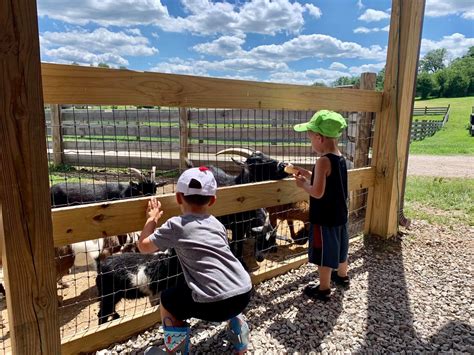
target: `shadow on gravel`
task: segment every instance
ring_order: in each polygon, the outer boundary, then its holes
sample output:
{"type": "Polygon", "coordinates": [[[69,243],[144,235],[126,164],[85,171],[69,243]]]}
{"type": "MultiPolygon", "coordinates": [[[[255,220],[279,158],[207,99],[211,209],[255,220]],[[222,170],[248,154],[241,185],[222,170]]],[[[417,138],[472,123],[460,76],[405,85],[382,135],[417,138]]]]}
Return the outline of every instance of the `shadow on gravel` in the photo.
{"type": "MultiPolygon", "coordinates": [[[[368,254],[364,259],[363,269],[368,272],[368,303],[367,321],[365,342],[358,351],[362,353],[411,351],[416,352],[432,352],[457,350],[462,339],[473,339],[474,333],[472,326],[459,322],[451,322],[447,324],[427,341],[420,338],[415,331],[413,315],[410,306],[409,295],[407,287],[402,250],[402,241],[400,237],[387,240],[382,238],[367,236],[364,240],[364,251],[368,254]]],[[[471,342],[474,350],[474,341],[471,342]]]]}

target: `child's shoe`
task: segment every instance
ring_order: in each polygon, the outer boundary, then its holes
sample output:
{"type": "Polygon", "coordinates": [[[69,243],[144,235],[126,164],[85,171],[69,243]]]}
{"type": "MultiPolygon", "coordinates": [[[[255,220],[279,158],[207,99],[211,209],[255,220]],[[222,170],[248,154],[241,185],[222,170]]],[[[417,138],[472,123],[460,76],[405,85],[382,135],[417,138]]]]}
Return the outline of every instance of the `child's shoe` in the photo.
{"type": "Polygon", "coordinates": [[[331,280],[337,285],[341,286],[345,288],[349,288],[350,284],[350,280],[348,276],[343,277],[339,276],[336,270],[333,270],[331,274],[331,280]]]}
{"type": "Polygon", "coordinates": [[[164,342],[164,348],[160,348],[153,346],[146,348],[145,355],[172,354],[187,355],[189,354],[190,332],[190,328],[188,323],[181,327],[169,326],[165,325],[166,321],[163,322],[164,342]]]}
{"type": "Polygon", "coordinates": [[[235,354],[244,354],[247,350],[249,342],[249,335],[250,331],[247,323],[244,318],[243,314],[239,314],[239,315],[229,320],[227,333],[231,343],[232,343],[235,354]]]}
{"type": "Polygon", "coordinates": [[[311,298],[317,299],[322,301],[326,301],[330,300],[331,294],[331,289],[321,290],[319,285],[309,284],[304,289],[303,293],[307,296],[311,298]]]}

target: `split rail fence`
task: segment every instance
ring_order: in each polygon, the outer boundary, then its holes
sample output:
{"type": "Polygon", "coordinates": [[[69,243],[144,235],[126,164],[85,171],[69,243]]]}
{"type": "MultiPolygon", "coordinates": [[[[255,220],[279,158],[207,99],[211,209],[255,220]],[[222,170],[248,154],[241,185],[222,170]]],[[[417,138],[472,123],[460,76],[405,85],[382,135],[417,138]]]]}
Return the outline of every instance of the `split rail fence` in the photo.
{"type": "Polygon", "coordinates": [[[444,127],[447,122],[449,118],[450,108],[450,104],[446,107],[434,107],[414,108],[413,111],[413,117],[422,116],[443,116],[443,120],[418,120],[414,119],[412,122],[410,141],[417,141],[425,139],[425,138],[434,135],[438,131],[444,127]]]}

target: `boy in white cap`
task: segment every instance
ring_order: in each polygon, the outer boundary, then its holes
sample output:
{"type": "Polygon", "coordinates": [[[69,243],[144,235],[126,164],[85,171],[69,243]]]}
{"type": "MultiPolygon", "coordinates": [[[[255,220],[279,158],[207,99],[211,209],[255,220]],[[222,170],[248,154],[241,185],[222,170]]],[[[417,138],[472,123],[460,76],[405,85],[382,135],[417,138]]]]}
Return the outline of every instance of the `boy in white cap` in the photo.
{"type": "MultiPolygon", "coordinates": [[[[228,242],[226,229],[215,217],[209,214],[208,209],[216,202],[217,183],[211,171],[205,167],[187,169],[178,179],[176,193],[177,202],[180,206],[183,215],[170,218],[156,229],[158,221],[162,214],[160,202],[154,198],[150,200],[147,210],[147,219],[138,242],[138,249],[145,254],[170,248],[175,250],[181,265],[186,284],[164,290],[161,294],[160,312],[163,325],[165,352],[186,355],[189,351],[189,326],[185,321],[191,317],[214,322],[229,321],[228,333],[236,353],[245,353],[248,345],[249,328],[241,313],[246,307],[250,300],[252,285],[248,274],[231,251],[228,242]]],[[[152,346],[144,354],[159,354],[161,350],[152,346]]]]}
{"type": "Polygon", "coordinates": [[[337,112],[326,110],[321,110],[314,114],[309,122],[295,125],[294,130],[300,132],[307,132],[314,152],[321,155],[311,171],[298,167],[293,167],[298,171],[295,175],[297,185],[310,195],[310,220],[311,226],[308,251],[308,262],[318,265],[319,277],[319,285],[310,284],[305,287],[304,292],[309,297],[325,301],[330,299],[331,291],[330,286],[331,280],[344,287],[349,287],[349,279],[347,275],[348,263],[348,234],[347,230],[348,214],[347,201],[348,195],[346,162],[337,145],[337,139],[347,126],[345,119],[337,112]]]}

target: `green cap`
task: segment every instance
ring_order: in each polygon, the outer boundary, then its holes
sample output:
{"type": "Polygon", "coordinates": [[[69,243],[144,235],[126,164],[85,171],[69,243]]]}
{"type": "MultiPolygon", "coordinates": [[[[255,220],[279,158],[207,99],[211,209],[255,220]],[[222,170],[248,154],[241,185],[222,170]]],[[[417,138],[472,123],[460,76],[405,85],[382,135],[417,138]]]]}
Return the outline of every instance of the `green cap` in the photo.
{"type": "Polygon", "coordinates": [[[348,126],[344,118],[338,113],[333,111],[325,110],[321,110],[316,112],[308,122],[300,124],[294,125],[294,130],[298,132],[310,131],[321,134],[326,137],[335,138],[339,137],[344,129],[348,126]]]}

